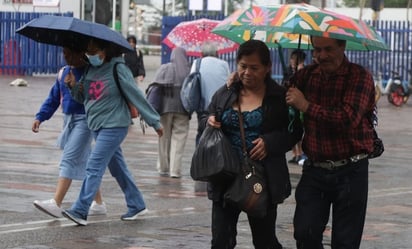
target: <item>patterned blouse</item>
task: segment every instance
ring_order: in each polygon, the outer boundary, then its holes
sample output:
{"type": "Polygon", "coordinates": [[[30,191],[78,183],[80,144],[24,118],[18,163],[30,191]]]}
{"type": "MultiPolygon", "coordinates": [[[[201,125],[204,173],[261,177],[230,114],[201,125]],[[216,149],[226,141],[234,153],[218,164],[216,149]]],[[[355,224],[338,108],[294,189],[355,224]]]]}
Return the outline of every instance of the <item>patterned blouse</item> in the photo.
{"type": "MultiPolygon", "coordinates": [[[[234,108],[229,108],[223,112],[222,119],[222,129],[224,133],[230,140],[234,148],[238,153],[240,158],[242,158],[243,144],[241,139],[240,132],[239,120],[238,111],[233,109],[234,108]]],[[[258,138],[261,134],[261,127],[263,120],[263,111],[261,107],[258,107],[257,109],[250,111],[242,111],[245,134],[245,137],[247,150],[248,152],[255,146],[252,143],[252,141],[258,138]]]]}

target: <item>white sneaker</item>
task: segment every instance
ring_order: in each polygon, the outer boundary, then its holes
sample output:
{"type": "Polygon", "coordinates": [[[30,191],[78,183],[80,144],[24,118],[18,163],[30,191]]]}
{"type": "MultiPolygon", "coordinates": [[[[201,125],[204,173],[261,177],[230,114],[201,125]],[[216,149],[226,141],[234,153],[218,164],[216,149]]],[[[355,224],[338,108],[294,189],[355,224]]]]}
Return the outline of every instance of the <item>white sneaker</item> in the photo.
{"type": "Polygon", "coordinates": [[[62,214],[63,209],[58,206],[57,205],[54,199],[50,199],[50,200],[41,201],[35,200],[33,203],[33,205],[41,211],[47,214],[56,218],[60,218],[63,217],[62,214]]]}
{"type": "Polygon", "coordinates": [[[98,204],[97,202],[93,201],[90,207],[88,214],[89,216],[100,215],[105,215],[107,212],[106,206],[104,202],[101,203],[103,204],[98,204]]]}

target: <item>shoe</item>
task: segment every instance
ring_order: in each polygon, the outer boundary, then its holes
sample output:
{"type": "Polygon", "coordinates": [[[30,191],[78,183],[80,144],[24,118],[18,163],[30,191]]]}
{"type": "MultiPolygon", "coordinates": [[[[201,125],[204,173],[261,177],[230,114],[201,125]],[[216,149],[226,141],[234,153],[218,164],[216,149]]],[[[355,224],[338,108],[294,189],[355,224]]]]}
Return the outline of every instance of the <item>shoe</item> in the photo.
{"type": "Polygon", "coordinates": [[[292,163],[297,164],[298,163],[297,158],[298,157],[294,156],[288,161],[288,163],[292,163]]]}
{"type": "Polygon", "coordinates": [[[103,204],[98,204],[97,202],[93,201],[90,207],[88,214],[89,216],[100,215],[105,215],[107,212],[106,206],[104,202],[101,203],[103,204]]]}
{"type": "Polygon", "coordinates": [[[307,161],[308,157],[304,154],[303,154],[299,156],[298,159],[298,165],[303,166],[303,165],[306,159],[307,161]]]}
{"type": "Polygon", "coordinates": [[[145,207],[144,209],[139,211],[135,213],[133,213],[129,212],[121,216],[121,220],[125,221],[129,221],[136,220],[139,216],[143,216],[144,214],[148,213],[148,211],[145,207]]]}
{"type": "Polygon", "coordinates": [[[159,176],[164,177],[168,177],[169,175],[169,173],[167,172],[160,172],[159,170],[159,176]]]}
{"type": "Polygon", "coordinates": [[[51,200],[38,201],[40,200],[35,200],[33,203],[34,206],[41,211],[55,218],[59,218],[63,217],[62,214],[62,208],[59,207],[56,203],[54,199],[49,199],[51,200]]]}
{"type": "Polygon", "coordinates": [[[181,178],[181,175],[170,175],[171,178],[181,178]]]}
{"type": "Polygon", "coordinates": [[[68,210],[63,210],[62,213],[63,216],[74,222],[79,225],[84,226],[88,225],[87,224],[87,220],[76,216],[70,211],[68,210]]]}

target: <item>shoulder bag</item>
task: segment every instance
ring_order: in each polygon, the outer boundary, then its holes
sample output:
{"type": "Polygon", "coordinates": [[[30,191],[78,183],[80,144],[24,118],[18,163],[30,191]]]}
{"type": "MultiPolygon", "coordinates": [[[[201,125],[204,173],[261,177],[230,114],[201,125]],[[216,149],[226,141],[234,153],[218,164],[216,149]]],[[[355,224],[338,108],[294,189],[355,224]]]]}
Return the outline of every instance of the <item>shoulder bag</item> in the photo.
{"type": "Polygon", "coordinates": [[[240,164],[241,168],[241,171],[227,190],[224,195],[225,202],[233,204],[251,216],[258,217],[262,217],[266,216],[269,203],[269,198],[266,179],[264,173],[264,167],[260,162],[250,159],[247,153],[244,129],[243,124],[243,117],[240,108],[240,104],[238,104],[238,112],[241,138],[243,143],[243,159],[240,164]]]}

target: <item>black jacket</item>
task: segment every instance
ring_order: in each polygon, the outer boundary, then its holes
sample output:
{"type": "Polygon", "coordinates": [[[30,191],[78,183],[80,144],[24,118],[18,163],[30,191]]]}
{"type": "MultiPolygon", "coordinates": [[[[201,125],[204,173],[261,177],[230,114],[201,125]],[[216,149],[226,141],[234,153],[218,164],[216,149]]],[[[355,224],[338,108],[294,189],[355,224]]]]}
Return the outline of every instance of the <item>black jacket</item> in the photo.
{"type": "Polygon", "coordinates": [[[124,54],[124,57],[125,63],[130,69],[132,71],[133,77],[141,76],[145,77],[145,69],[143,59],[143,55],[140,50],[136,50],[136,48],[134,51],[130,51],[124,54]]]}
{"type": "MultiPolygon", "coordinates": [[[[262,103],[263,113],[262,132],[261,136],[264,140],[268,156],[263,161],[268,182],[271,199],[274,204],[281,203],[291,194],[291,186],[289,172],[285,154],[288,151],[302,138],[303,130],[299,115],[299,111],[294,111],[296,113],[293,124],[293,132],[288,132],[289,119],[288,112],[288,107],[285,100],[286,89],[271,79],[266,81],[266,92],[262,103]]],[[[214,95],[208,109],[209,115],[221,115],[223,111],[231,107],[236,100],[242,83],[235,82],[229,89],[225,86],[221,87],[214,95]]],[[[208,183],[208,195],[209,199],[217,201],[223,197],[224,192],[230,183],[208,183]]],[[[204,126],[208,117],[204,116],[201,121],[204,126]]]]}

